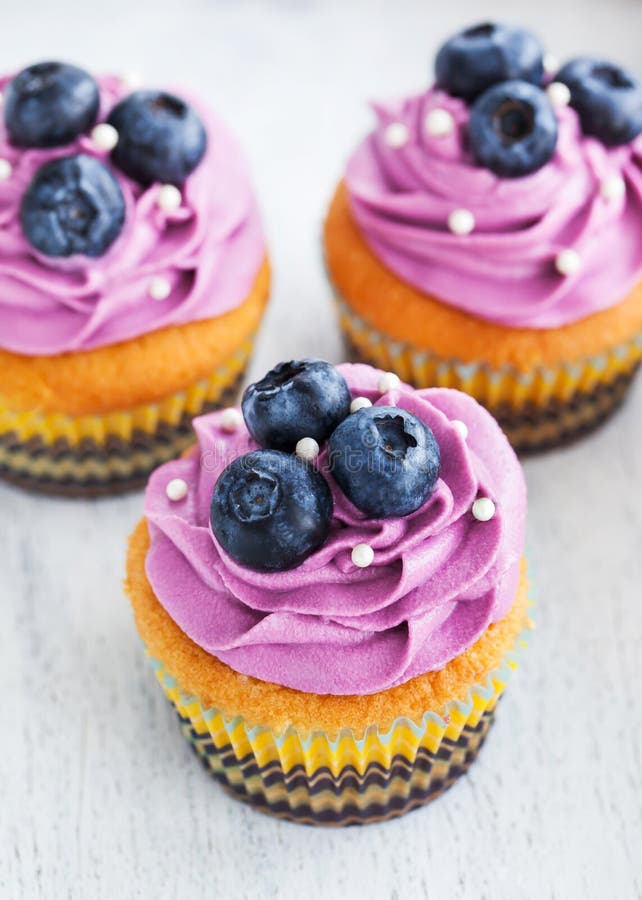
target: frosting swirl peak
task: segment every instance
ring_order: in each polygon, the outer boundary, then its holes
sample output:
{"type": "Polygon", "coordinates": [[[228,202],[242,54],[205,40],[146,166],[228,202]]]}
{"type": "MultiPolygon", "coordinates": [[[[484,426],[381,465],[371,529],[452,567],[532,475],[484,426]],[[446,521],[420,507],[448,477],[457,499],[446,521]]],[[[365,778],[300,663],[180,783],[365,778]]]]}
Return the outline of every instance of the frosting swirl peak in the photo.
{"type": "Polygon", "coordinates": [[[367,366],[340,366],[354,396],[364,396],[381,405],[396,405],[415,414],[432,429],[441,448],[442,473],[428,502],[406,518],[367,520],[344,496],[328,472],[326,450],[316,462],[333,490],[334,511],[330,534],[324,546],[292,571],[265,574],[241,567],[220,548],[209,528],[209,509],[214,483],[231,460],[257,447],[244,427],[232,435],[222,430],[219,412],[195,420],[199,452],[161,467],[151,477],[144,505],[152,540],[145,567],[155,595],[184,632],[201,647],[241,673],[304,691],[334,694],[369,694],[400,684],[417,675],[441,668],[471,645],[488,626],[505,615],[515,596],[524,541],[525,487],[521,468],[508,442],[490,415],[468,396],[443,389],[414,390],[404,384],[382,395],[377,387],[379,373],[367,366]],[[491,521],[477,522],[470,509],[479,496],[492,498],[497,510],[491,521]],[[372,566],[359,569],[352,560],[352,549],[365,542],[375,550],[372,566]],[[187,498],[178,504],[167,499],[166,485],[176,477],[188,484],[187,498]],[[454,420],[466,422],[469,437],[464,439],[454,420]]]}
{"type": "Polygon", "coordinates": [[[613,149],[582,133],[576,112],[569,107],[557,109],[558,139],[554,157],[539,170],[521,178],[501,178],[475,163],[465,140],[469,109],[464,102],[434,88],[425,93],[396,103],[375,105],[377,124],[373,133],[362,142],[347,164],[346,179],[353,214],[367,242],[378,257],[404,281],[442,301],[478,317],[510,327],[553,328],[575,322],[621,301],[642,275],[642,138],[613,149]],[[473,233],[453,234],[448,227],[448,216],[462,208],[473,215],[473,233]],[[563,277],[554,265],[558,254],[569,249],[579,254],[580,270],[563,277]],[[429,114],[441,109],[455,126],[435,135],[426,124],[429,114]],[[404,141],[390,141],[388,129],[394,124],[404,126],[404,141]],[[604,189],[615,178],[622,179],[626,189],[620,193],[604,189]]]}
{"type": "MultiPolygon", "coordinates": [[[[131,339],[158,329],[219,316],[239,305],[250,291],[265,252],[261,222],[243,157],[224,125],[195,100],[190,99],[205,124],[209,140],[206,154],[184,184],[179,208],[166,209],[160,201],[161,184],[144,188],[111,165],[107,152],[85,134],[65,146],[48,149],[19,149],[10,144],[5,126],[0,124],[0,158],[8,163],[10,174],[0,184],[0,347],[15,353],[44,356],[86,350],[131,339]],[[20,207],[25,192],[36,172],[48,161],[79,153],[91,155],[105,163],[117,180],[124,198],[126,212],[124,230],[103,256],[96,258],[77,256],[64,259],[40,255],[25,238],[20,221],[20,207]],[[153,299],[152,283],[163,282],[162,301],[153,299]]],[[[104,122],[112,108],[127,92],[120,79],[108,76],[98,79],[100,91],[99,122],[104,122]]],[[[11,80],[0,77],[0,91],[11,80]]]]}

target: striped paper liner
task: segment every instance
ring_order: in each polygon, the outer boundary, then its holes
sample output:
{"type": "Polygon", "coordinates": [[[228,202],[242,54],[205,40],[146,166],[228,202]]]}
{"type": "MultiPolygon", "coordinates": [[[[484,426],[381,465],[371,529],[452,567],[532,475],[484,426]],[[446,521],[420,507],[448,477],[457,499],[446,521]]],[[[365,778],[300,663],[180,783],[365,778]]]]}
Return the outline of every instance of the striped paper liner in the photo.
{"type": "Polygon", "coordinates": [[[209,376],[159,401],[101,415],[69,416],[61,414],[11,410],[0,401],[0,476],[23,487],[53,493],[90,496],[133,488],[143,484],[151,471],[159,465],[181,454],[195,440],[191,422],[195,416],[232,403],[236,398],[253,346],[253,340],[249,340],[209,376]]]}
{"type": "Polygon", "coordinates": [[[217,709],[203,707],[197,696],[185,693],[160,660],[150,657],[160,685],[178,715],[182,732],[210,773],[233,795],[274,816],[306,824],[338,826],[369,823],[394,818],[434,799],[465,773],[479,752],[494,718],[495,709],[527,639],[527,632],[521,633],[511,651],[483,683],[471,688],[465,701],[452,700],[440,715],[430,710],[417,722],[400,716],[385,733],[373,723],[359,739],[347,728],[334,738],[321,731],[304,736],[291,727],[281,735],[241,717],[226,717],[217,709]]]}
{"type": "Polygon", "coordinates": [[[490,411],[503,427],[514,447],[520,450],[538,450],[572,440],[599,424],[621,403],[642,359],[642,334],[607,350],[602,354],[570,363],[561,363],[555,367],[537,366],[526,374],[510,366],[494,368],[483,362],[466,362],[441,356],[392,339],[379,332],[354,312],[342,298],[336,297],[340,323],[354,358],[397,373],[403,380],[417,387],[442,387],[458,389],[472,395],[490,411]]]}

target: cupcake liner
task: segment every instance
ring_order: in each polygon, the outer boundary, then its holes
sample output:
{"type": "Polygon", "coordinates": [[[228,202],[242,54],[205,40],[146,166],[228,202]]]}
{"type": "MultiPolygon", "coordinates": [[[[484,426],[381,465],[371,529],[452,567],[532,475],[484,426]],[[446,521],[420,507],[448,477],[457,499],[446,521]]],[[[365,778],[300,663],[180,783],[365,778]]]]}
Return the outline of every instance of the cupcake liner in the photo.
{"type": "Polygon", "coordinates": [[[510,366],[493,368],[482,362],[465,363],[418,349],[410,344],[393,340],[376,330],[349,307],[342,298],[336,297],[341,327],[354,357],[378,367],[395,371],[403,380],[418,387],[443,387],[459,389],[473,396],[495,416],[517,450],[539,450],[569,441],[592,429],[602,421],[621,403],[642,359],[642,333],[628,341],[606,350],[603,354],[552,367],[538,366],[526,374],[510,366]]]}
{"type": "Polygon", "coordinates": [[[155,467],[179,455],[193,442],[192,419],[197,415],[228,404],[236,398],[253,346],[253,340],[248,340],[209,376],[160,401],[106,414],[72,417],[57,413],[40,413],[32,411],[15,411],[0,403],[0,477],[27,488],[56,494],[94,496],[130,489],[141,485],[155,467]]]}
{"type": "Polygon", "coordinates": [[[522,633],[499,667],[491,672],[484,684],[473,685],[465,701],[452,700],[440,715],[427,711],[418,723],[400,716],[384,734],[373,723],[359,739],[347,728],[334,737],[318,730],[306,736],[291,728],[280,735],[260,725],[253,725],[241,716],[229,718],[216,709],[203,707],[197,696],[185,693],[161,661],[150,656],[158,681],[177,714],[183,734],[209,771],[232,795],[278,818],[309,824],[337,826],[371,823],[397,817],[436,798],[466,772],[481,748],[494,717],[495,709],[528,635],[522,633]]]}

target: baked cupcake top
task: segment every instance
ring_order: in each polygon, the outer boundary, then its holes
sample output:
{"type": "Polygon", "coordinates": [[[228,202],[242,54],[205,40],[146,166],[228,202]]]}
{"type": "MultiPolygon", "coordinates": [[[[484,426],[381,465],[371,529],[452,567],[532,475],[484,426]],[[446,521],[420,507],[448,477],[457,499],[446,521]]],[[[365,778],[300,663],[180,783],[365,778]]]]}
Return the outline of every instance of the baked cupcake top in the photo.
{"type": "Polygon", "coordinates": [[[522,29],[491,23],[473,27],[446,42],[436,58],[436,84],[423,94],[392,103],[373,105],[378,123],[349,159],[345,178],[354,218],[374,254],[403,280],[426,293],[478,317],[510,327],[553,328],[575,322],[621,301],[642,276],[642,83],[619,65],[584,57],[546,74],[539,40],[522,29]]]}
{"type": "Polygon", "coordinates": [[[110,75],[96,79],[81,69],[60,63],[41,63],[0,80],[4,103],[0,139],[0,348],[25,355],[51,355],[84,350],[128,340],[161,328],[218,316],[238,306],[249,292],[265,252],[262,227],[245,163],[236,143],[221,122],[198,101],[181,92],[131,91],[122,79],[110,75]]]}
{"type": "Polygon", "coordinates": [[[145,570],[156,597],[181,629],[198,645],[238,672],[299,690],[321,694],[371,694],[405,682],[415,676],[444,667],[508,612],[516,593],[523,550],[526,501],[523,473],[512,449],[493,418],[469,396],[445,389],[414,390],[393,376],[360,364],[332,367],[320,361],[305,360],[280,365],[244,394],[243,411],[227,410],[195,419],[198,446],[189,456],[162,466],[150,478],[144,506],[151,538],[145,570]]]}

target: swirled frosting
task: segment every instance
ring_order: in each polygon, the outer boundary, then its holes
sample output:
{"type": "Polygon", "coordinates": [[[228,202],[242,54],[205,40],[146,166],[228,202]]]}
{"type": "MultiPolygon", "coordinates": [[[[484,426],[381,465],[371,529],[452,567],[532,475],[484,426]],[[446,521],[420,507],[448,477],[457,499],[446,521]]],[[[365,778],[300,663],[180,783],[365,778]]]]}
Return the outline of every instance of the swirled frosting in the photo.
{"type": "Polygon", "coordinates": [[[543,168],[523,178],[502,178],[475,164],[465,141],[469,110],[464,102],[433,88],[426,93],[395,104],[376,105],[377,127],[359,146],[347,164],[346,180],[353,215],[364,237],[376,256],[404,281],[430,295],[475,316],[506,326],[544,329],[567,325],[622,301],[642,275],[642,140],[611,149],[581,132],[576,112],[568,107],[557,110],[559,133],[555,155],[543,168]],[[453,115],[456,127],[446,136],[430,136],[425,125],[427,113],[438,107],[453,115]],[[463,207],[473,213],[476,227],[470,235],[455,235],[448,230],[448,214],[463,207]],[[576,250],[582,263],[578,272],[565,277],[556,272],[555,257],[564,249],[576,250]],[[395,122],[406,126],[409,140],[401,147],[386,142],[386,127],[395,122]],[[625,196],[607,198],[600,187],[613,176],[625,179],[625,196]]]}
{"type": "Polygon", "coordinates": [[[334,511],[330,535],[325,545],[293,571],[264,574],[241,567],[220,548],[209,526],[210,501],[216,479],[230,461],[256,447],[244,426],[230,436],[221,427],[219,412],[194,420],[199,448],[190,456],[164,465],[151,476],[144,506],[151,538],[145,570],[156,597],[191,640],[238,672],[303,691],[325,694],[370,694],[402,683],[415,676],[441,668],[471,645],[491,623],[505,616],[516,595],[520,558],[523,551],[526,497],[522,470],[508,442],[492,417],[468,395],[445,389],[415,390],[405,385],[380,395],[377,371],[361,364],[340,366],[354,396],[364,396],[381,405],[396,405],[414,413],[431,427],[441,448],[442,468],[435,490],[423,507],[405,518],[370,520],[353,507],[328,473],[325,450],[316,461],[333,490],[334,511]],[[476,521],[470,509],[479,496],[489,497],[496,503],[496,515],[488,522],[476,521]],[[374,562],[368,569],[358,569],[351,560],[351,549],[365,541],[374,548],[374,562]],[[181,478],[189,485],[185,500],[169,501],[166,486],[173,478],[181,478]],[[469,429],[465,440],[452,421],[462,420],[469,429]]]}
{"type": "MultiPolygon", "coordinates": [[[[4,123],[0,124],[0,157],[11,165],[11,175],[0,183],[0,348],[27,355],[50,355],[83,350],[124,341],[161,328],[216,317],[238,306],[249,292],[265,252],[262,228],[245,163],[236,143],[219,120],[195,100],[178,90],[197,110],[204,123],[209,140],[205,156],[183,186],[181,206],[166,212],[157,203],[159,184],[144,188],[110,164],[107,152],[99,150],[88,135],[82,135],[74,143],[50,149],[20,149],[10,145],[4,123]],[[37,170],[48,160],[80,152],[91,154],[107,164],[118,181],[126,202],[126,223],[119,237],[104,255],[96,260],[78,256],[66,260],[40,255],[25,238],[20,223],[20,206],[24,192],[37,170]],[[172,293],[163,301],[152,300],[149,291],[151,278],[166,278],[172,293]]],[[[118,77],[105,77],[98,80],[101,98],[99,121],[105,121],[112,106],[128,92],[118,77]]],[[[0,78],[0,91],[9,82],[9,77],[0,78]]]]}

